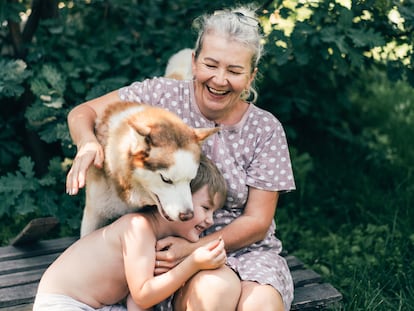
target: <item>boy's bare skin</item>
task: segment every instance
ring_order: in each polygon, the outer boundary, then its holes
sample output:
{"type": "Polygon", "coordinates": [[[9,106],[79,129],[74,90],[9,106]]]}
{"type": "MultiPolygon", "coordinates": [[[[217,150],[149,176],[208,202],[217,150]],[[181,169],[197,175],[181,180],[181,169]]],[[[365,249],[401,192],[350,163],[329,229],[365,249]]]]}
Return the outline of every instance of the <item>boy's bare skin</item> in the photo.
{"type": "Polygon", "coordinates": [[[72,245],[50,266],[43,276],[39,284],[38,293],[45,293],[66,295],[91,306],[97,308],[118,303],[130,294],[136,305],[140,308],[146,309],[160,302],[171,295],[196,272],[203,269],[217,269],[226,262],[226,255],[223,241],[219,239],[197,249],[177,266],[167,272],[160,275],[154,276],[155,261],[155,247],[157,240],[170,235],[181,236],[193,242],[197,241],[201,232],[213,224],[213,212],[222,206],[224,199],[217,192],[213,201],[209,199],[207,184],[193,194],[194,218],[185,222],[170,222],[164,219],[158,212],[150,213],[137,213],[125,215],[110,225],[89,234],[72,245]]]}

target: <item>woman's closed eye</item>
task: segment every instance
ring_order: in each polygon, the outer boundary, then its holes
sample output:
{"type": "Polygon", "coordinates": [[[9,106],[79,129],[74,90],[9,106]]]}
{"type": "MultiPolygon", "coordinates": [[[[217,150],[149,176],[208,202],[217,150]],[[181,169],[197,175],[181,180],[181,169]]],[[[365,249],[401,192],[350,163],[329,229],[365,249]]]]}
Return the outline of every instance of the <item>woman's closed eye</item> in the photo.
{"type": "MultiPolygon", "coordinates": [[[[232,75],[240,75],[244,74],[244,72],[240,72],[235,70],[228,69],[230,70],[227,70],[228,73],[232,75]]],[[[218,66],[214,65],[205,64],[205,66],[209,69],[214,69],[214,70],[218,68],[218,66]]]]}
{"type": "Polygon", "coordinates": [[[234,75],[239,75],[244,74],[244,72],[240,72],[232,70],[229,70],[229,74],[230,73],[234,75]]]}
{"type": "Polygon", "coordinates": [[[203,64],[208,68],[214,69],[217,68],[217,65],[209,64],[203,64]]]}

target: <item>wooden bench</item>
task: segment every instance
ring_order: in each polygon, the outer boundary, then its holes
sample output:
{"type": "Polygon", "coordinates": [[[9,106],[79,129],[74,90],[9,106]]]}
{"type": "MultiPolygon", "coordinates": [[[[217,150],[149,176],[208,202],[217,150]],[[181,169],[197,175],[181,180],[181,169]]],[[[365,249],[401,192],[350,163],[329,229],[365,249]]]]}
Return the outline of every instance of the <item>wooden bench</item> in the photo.
{"type": "MultiPolygon", "coordinates": [[[[11,311],[31,311],[38,283],[45,269],[69,246],[76,241],[77,237],[70,237],[45,240],[41,240],[57,223],[56,219],[52,218],[43,218],[34,220],[26,226],[22,232],[12,242],[10,246],[0,247],[0,309],[11,311]]],[[[292,273],[295,286],[294,299],[291,310],[308,310],[323,309],[331,305],[339,304],[342,299],[342,295],[330,284],[322,282],[321,276],[312,270],[306,269],[303,263],[294,256],[288,254],[286,258],[292,273]]]]}

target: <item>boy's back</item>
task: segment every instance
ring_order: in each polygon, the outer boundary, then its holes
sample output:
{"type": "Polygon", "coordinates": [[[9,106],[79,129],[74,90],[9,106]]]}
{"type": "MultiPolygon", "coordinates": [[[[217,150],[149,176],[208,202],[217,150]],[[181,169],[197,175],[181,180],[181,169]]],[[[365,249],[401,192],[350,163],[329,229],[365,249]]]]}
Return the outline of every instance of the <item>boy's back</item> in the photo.
{"type": "Polygon", "coordinates": [[[156,241],[154,232],[147,214],[128,214],[106,227],[100,229],[82,238],[82,243],[75,243],[64,252],[49,268],[40,282],[38,292],[54,293],[59,294],[63,293],[96,308],[117,303],[120,297],[125,297],[129,291],[125,277],[123,253],[140,254],[139,260],[136,264],[139,268],[140,273],[145,274],[152,278],[155,257],[153,256],[156,241]],[[125,245],[125,239],[129,240],[125,245]],[[128,248],[124,249],[127,244],[128,248]]]}

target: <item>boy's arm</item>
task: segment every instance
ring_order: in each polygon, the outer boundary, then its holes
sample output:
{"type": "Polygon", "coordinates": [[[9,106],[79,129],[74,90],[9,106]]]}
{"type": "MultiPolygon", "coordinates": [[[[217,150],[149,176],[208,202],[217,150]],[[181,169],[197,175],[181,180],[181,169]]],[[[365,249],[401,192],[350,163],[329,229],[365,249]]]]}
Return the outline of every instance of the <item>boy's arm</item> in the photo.
{"type": "Polygon", "coordinates": [[[131,297],[138,306],[142,308],[148,308],[164,300],[171,295],[177,290],[193,275],[197,272],[204,269],[215,269],[223,265],[226,260],[226,255],[224,247],[224,243],[221,239],[212,242],[204,246],[197,249],[178,265],[169,271],[161,275],[153,276],[154,271],[155,253],[154,246],[150,247],[143,246],[135,257],[131,252],[124,252],[125,268],[125,272],[131,297]]]}

